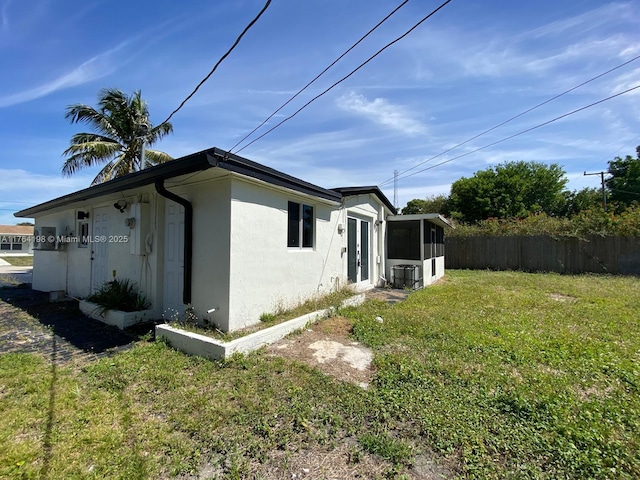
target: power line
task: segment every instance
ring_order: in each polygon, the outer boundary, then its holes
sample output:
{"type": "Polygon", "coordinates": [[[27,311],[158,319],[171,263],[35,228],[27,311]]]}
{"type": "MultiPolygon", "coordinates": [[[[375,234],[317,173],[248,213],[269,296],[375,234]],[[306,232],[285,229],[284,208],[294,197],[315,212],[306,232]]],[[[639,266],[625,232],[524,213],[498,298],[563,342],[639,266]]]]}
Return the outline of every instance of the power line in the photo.
{"type": "MultiPolygon", "coordinates": [[[[639,59],[640,59],[640,55],[635,57],[600,74],[569,89],[544,101],[480,133],[442,152],[427,159],[400,173],[400,177],[406,173],[445,154],[498,128],[542,106],[600,78],[639,59]]],[[[394,180],[394,176],[379,184],[382,186],[394,180]]]]}
{"type": "Polygon", "coordinates": [[[629,194],[636,195],[640,196],[640,193],[638,192],[628,191],[615,188],[608,188],[609,191],[613,192],[617,192],[629,194]]]}
{"type": "Polygon", "coordinates": [[[350,47],[303,87],[271,114],[263,121],[233,146],[229,150],[229,152],[233,151],[236,147],[242,143],[264,125],[272,118],[310,86],[345,56],[377,29],[399,10],[410,1],[409,0],[405,0],[393,10],[350,47]]]}
{"type": "Polygon", "coordinates": [[[258,20],[267,9],[271,3],[271,0],[268,0],[257,15],[244,29],[224,55],[222,56],[210,71],[200,82],[195,88],[181,103],[167,118],[163,123],[168,122],[172,117],[176,113],[185,105],[188,100],[192,98],[202,85],[207,81],[220,65],[235,48],[246,33],[258,20]]]}
{"type": "Polygon", "coordinates": [[[633,87],[595,102],[554,118],[550,120],[524,130],[499,140],[460,155],[425,168],[401,177],[402,178],[407,178],[432,169],[442,165],[472,154],[504,142],[511,139],[537,129],[579,112],[604,102],[625,94],[640,88],[640,84],[633,87]]]}
{"type": "Polygon", "coordinates": [[[385,50],[405,37],[419,26],[453,0],[447,0],[423,18],[403,34],[387,44],[349,73],[336,82],[319,94],[315,96],[292,114],[235,152],[237,154],[265,136],[291,119],[316,100],[350,77],[376,57],[385,50]]]}

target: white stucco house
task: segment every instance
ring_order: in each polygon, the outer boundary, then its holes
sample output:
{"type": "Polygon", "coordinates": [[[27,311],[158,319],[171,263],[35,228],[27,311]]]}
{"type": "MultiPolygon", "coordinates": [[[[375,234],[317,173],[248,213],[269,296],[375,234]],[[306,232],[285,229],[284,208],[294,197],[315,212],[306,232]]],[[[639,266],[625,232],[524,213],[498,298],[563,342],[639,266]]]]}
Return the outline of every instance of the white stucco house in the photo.
{"type": "Polygon", "coordinates": [[[354,187],[326,189],[216,148],[212,148],[63,196],[16,213],[17,217],[36,218],[33,288],[42,291],[63,291],[74,297],[84,298],[113,278],[127,278],[135,282],[151,303],[154,317],[178,315],[190,304],[199,318],[208,320],[224,331],[235,330],[258,322],[261,314],[295,304],[313,295],[326,293],[348,283],[362,290],[385,284],[392,273],[391,265],[414,263],[427,270],[423,286],[444,275],[444,260],[431,263],[427,221],[442,227],[447,222],[438,215],[410,219],[419,223],[417,238],[414,223],[407,229],[394,229],[398,241],[418,242],[417,251],[402,247],[392,260],[388,260],[387,229],[396,216],[395,208],[377,187],[354,187]]]}

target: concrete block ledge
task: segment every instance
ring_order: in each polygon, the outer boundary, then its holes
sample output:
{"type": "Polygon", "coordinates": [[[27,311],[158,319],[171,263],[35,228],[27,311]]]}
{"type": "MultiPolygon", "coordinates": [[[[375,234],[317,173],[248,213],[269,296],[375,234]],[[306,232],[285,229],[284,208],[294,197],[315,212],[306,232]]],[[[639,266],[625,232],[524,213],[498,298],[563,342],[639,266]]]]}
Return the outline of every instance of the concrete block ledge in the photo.
{"type": "Polygon", "coordinates": [[[84,300],[80,300],[79,305],[79,309],[86,315],[94,319],[110,325],[115,326],[122,330],[133,325],[147,321],[151,319],[153,311],[151,310],[147,310],[131,312],[125,312],[117,310],[108,310],[102,316],[99,312],[100,310],[100,306],[94,303],[84,300]]]}
{"type": "MultiPolygon", "coordinates": [[[[227,358],[235,353],[248,353],[275,342],[281,339],[287,335],[331,314],[333,309],[319,310],[258,331],[228,342],[224,342],[204,335],[183,330],[166,324],[162,324],[155,327],[156,338],[163,338],[173,347],[187,354],[213,359],[227,358]]],[[[364,293],[349,298],[342,302],[341,307],[357,306],[363,303],[365,299],[364,293]]]]}

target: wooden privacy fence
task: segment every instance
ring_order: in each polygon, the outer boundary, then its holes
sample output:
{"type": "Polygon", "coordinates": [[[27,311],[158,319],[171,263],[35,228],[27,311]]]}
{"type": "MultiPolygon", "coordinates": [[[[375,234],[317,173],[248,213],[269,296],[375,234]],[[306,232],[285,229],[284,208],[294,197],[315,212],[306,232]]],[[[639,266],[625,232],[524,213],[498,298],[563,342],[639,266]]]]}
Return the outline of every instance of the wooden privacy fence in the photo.
{"type": "Polygon", "coordinates": [[[482,269],[536,271],[547,271],[563,273],[582,273],[586,272],[631,275],[640,275],[640,237],[608,237],[592,236],[582,239],[570,237],[530,236],[479,236],[475,237],[445,237],[445,267],[453,269],[482,269]]]}

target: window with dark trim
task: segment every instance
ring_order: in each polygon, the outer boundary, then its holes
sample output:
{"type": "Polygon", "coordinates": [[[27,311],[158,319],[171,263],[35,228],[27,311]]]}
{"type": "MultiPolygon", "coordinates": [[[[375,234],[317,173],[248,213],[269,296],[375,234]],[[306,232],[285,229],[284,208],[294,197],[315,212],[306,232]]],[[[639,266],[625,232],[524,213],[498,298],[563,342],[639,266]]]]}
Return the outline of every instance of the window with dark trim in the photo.
{"type": "Polygon", "coordinates": [[[87,248],[89,244],[89,222],[80,222],[78,230],[79,230],[79,234],[80,238],[78,244],[78,248],[87,248]]]}
{"type": "Polygon", "coordinates": [[[288,201],[288,222],[287,247],[308,248],[313,248],[314,232],[314,210],[313,206],[288,201]]]}
{"type": "Polygon", "coordinates": [[[11,251],[11,250],[15,251],[19,251],[23,250],[23,246],[22,243],[9,243],[8,242],[0,244],[0,250],[7,251],[11,251]]]}

